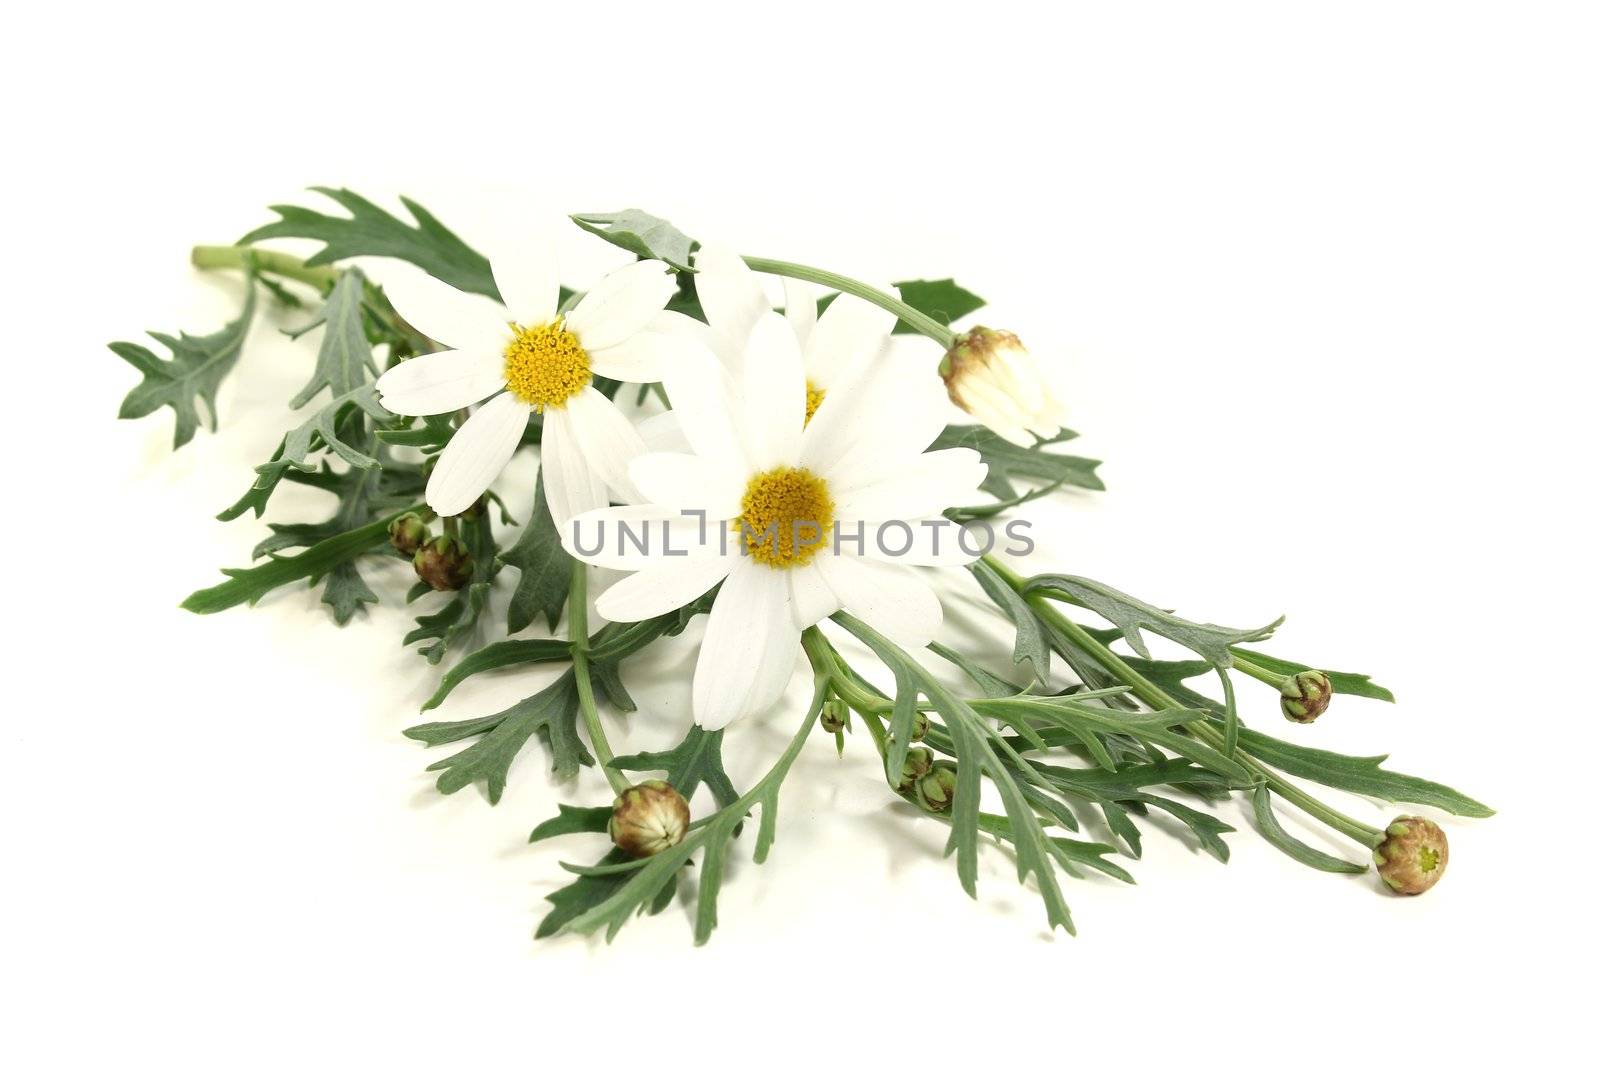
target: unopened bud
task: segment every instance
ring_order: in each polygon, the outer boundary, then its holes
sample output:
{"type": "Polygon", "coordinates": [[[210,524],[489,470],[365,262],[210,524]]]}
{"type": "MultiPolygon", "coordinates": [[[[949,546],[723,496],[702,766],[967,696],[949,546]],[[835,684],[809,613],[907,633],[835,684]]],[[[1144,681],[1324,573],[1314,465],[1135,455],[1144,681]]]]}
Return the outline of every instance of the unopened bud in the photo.
{"type": "Polygon", "coordinates": [[[417,552],[430,538],[430,532],[428,526],[416,512],[407,512],[393,519],[388,526],[389,539],[393,548],[403,556],[414,557],[417,552]]]}
{"type": "Polygon", "coordinates": [[[1043,369],[1014,333],[978,326],[956,337],[939,366],[951,401],[1005,439],[1026,448],[1034,443],[1032,435],[1049,438],[1059,432],[1065,411],[1043,369]]]}
{"type": "Polygon", "coordinates": [[[928,748],[914,748],[909,750],[902,770],[898,788],[902,791],[910,791],[919,780],[929,773],[934,764],[934,753],[928,748]]]}
{"type": "Polygon", "coordinates": [[[608,830],[614,844],[622,851],[635,858],[652,856],[683,841],[690,819],[687,801],[666,781],[652,779],[626,789],[614,801],[608,830]]]}
{"type": "Polygon", "coordinates": [[[474,566],[472,557],[462,540],[448,535],[442,535],[429,541],[418,550],[413,559],[414,568],[418,578],[437,591],[449,591],[462,589],[472,577],[474,566]]]}
{"type": "Polygon", "coordinates": [[[1448,843],[1444,831],[1430,819],[1414,816],[1404,816],[1394,820],[1387,828],[1385,839],[1372,854],[1378,874],[1390,889],[1403,895],[1415,895],[1426,891],[1439,881],[1446,869],[1449,857],[1448,843]]]}
{"type": "Polygon", "coordinates": [[[1300,723],[1310,723],[1324,713],[1328,707],[1333,693],[1331,681],[1325,673],[1317,670],[1307,670],[1299,673],[1286,680],[1280,689],[1283,714],[1289,720],[1300,723]]]}
{"type": "Polygon", "coordinates": [[[829,700],[823,707],[820,717],[820,723],[825,732],[832,734],[839,734],[848,727],[849,717],[849,708],[840,700],[829,700]]]}
{"type": "Polygon", "coordinates": [[[916,798],[923,807],[932,812],[943,812],[949,809],[954,797],[957,783],[956,765],[949,761],[936,761],[930,772],[916,782],[916,798]]]}

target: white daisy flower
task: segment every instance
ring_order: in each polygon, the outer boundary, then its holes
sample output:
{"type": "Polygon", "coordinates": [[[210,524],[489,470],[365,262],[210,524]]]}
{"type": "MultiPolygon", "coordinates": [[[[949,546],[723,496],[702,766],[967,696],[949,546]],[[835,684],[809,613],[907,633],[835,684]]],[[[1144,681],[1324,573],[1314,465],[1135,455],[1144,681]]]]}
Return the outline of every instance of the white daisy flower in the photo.
{"type": "Polygon", "coordinates": [[[667,266],[657,261],[637,261],[612,272],[563,315],[558,309],[559,283],[553,249],[545,242],[532,242],[493,259],[492,271],[505,305],[464,292],[419,271],[396,276],[384,289],[399,313],[421,332],[449,348],[405,361],[381,375],[376,385],[384,407],[403,416],[447,413],[487,399],[458,430],[439,457],[426,488],[426,504],[444,517],[464,511],[487,489],[517,448],[531,413],[543,413],[541,460],[547,503],[559,527],[578,514],[608,503],[607,487],[621,499],[639,500],[627,478],[627,464],[645,450],[638,431],[592,383],[595,374],[635,384],[660,381],[662,366],[695,347],[677,320],[685,317],[662,310],[676,288],[667,266]]]}
{"type": "Polygon", "coordinates": [[[663,379],[693,454],[651,453],[632,461],[629,474],[648,504],[591,511],[562,532],[575,556],[601,566],[634,571],[599,597],[597,612],[612,621],[642,620],[682,607],[721,582],[698,659],[693,686],[694,719],[711,730],[776,702],[793,673],[801,631],[842,608],[904,645],[921,646],[931,640],[943,617],[939,601],[912,565],[961,565],[969,559],[953,549],[954,529],[919,525],[950,506],[975,501],[986,468],[970,448],[923,452],[944,426],[947,408],[939,380],[919,361],[884,356],[837,382],[813,419],[806,420],[806,370],[795,330],[769,310],[753,320],[741,360],[742,389],[709,353],[672,361],[663,379]],[[645,550],[617,533],[624,526],[671,535],[647,538],[645,550]],[[905,530],[906,536],[878,537],[886,524],[905,530]]]}
{"type": "MultiPolygon", "coordinates": [[[[785,315],[800,344],[806,389],[806,418],[812,418],[828,391],[862,363],[883,355],[896,320],[894,314],[851,294],[838,294],[819,317],[817,310],[817,288],[806,282],[784,277],[785,315]]],[[[709,327],[709,343],[737,383],[742,375],[742,363],[751,329],[772,308],[756,276],[738,255],[723,247],[700,247],[694,261],[696,290],[709,327]]]]}

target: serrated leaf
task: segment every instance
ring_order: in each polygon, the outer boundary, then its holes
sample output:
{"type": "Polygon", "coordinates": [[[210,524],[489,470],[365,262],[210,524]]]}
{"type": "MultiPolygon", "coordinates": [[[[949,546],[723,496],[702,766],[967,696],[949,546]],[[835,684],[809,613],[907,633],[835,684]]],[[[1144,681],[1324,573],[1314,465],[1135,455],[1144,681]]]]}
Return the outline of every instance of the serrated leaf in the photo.
{"type": "Polygon", "coordinates": [[[363,386],[376,371],[363,317],[364,278],[359,271],[352,268],[342,272],[316,317],[295,336],[320,326],[325,327],[313,373],[308,383],[290,402],[290,408],[300,408],[325,387],[334,398],[347,395],[363,386]]]}
{"type": "Polygon", "coordinates": [[[612,809],[610,805],[594,807],[581,807],[558,804],[559,814],[538,825],[531,833],[529,839],[530,843],[565,835],[585,833],[608,833],[612,809]]]}
{"type": "Polygon", "coordinates": [[[175,414],[174,449],[191,441],[200,422],[196,403],[204,404],[214,428],[217,422],[216,395],[223,379],[236,365],[254,315],[256,304],[255,275],[252,270],[246,277],[245,303],[238,317],[214,333],[199,338],[182,332],[176,337],[151,331],[149,335],[169,350],[171,358],[163,359],[144,346],[130,342],[112,342],[109,348],[142,373],[145,378],[128,393],[119,410],[118,418],[133,419],[145,417],[164,407],[170,407],[175,414]]]}
{"type": "Polygon", "coordinates": [[[1421,803],[1461,816],[1484,818],[1494,814],[1494,810],[1456,790],[1438,783],[1388,770],[1382,767],[1388,756],[1358,757],[1297,745],[1248,729],[1240,729],[1240,747],[1255,757],[1292,775],[1348,792],[1397,803],[1421,803]]]}
{"type": "Polygon", "coordinates": [[[305,262],[311,267],[361,256],[383,256],[405,260],[458,289],[500,299],[488,260],[465,243],[417,203],[403,196],[399,199],[416,223],[412,226],[350,190],[314,186],[314,191],[331,199],[349,212],[349,217],[330,215],[296,205],[276,205],[271,208],[280,218],[252,231],[239,240],[242,245],[274,238],[298,238],[319,241],[324,245],[305,262]]]}
{"type": "Polygon", "coordinates": [[[982,559],[969,567],[984,592],[1010,619],[1015,630],[1013,662],[1017,664],[1028,663],[1040,684],[1048,684],[1050,667],[1050,643],[1044,626],[1024,599],[982,559]]]}
{"type": "MultiPolygon", "coordinates": [[[[986,300],[959,286],[952,278],[933,280],[914,280],[893,283],[901,299],[906,303],[944,325],[948,325],[986,305],[986,300]]],[[[909,334],[919,332],[902,321],[897,320],[893,332],[897,334],[909,334]]]]}
{"type": "Polygon", "coordinates": [[[1140,630],[1149,630],[1194,651],[1215,667],[1226,668],[1232,665],[1231,644],[1266,639],[1282,621],[1281,617],[1268,625],[1249,630],[1227,628],[1185,620],[1101,583],[1075,576],[1047,574],[1035,577],[1026,584],[1023,593],[1039,592],[1083,606],[1111,622],[1135,651],[1147,658],[1152,658],[1140,630]]]}
{"type": "Polygon", "coordinates": [[[1030,448],[1024,448],[1007,441],[985,427],[976,425],[952,425],[944,429],[929,450],[964,447],[977,450],[988,468],[981,489],[1003,500],[1022,498],[1013,479],[1025,479],[1050,485],[1070,486],[1088,490],[1104,490],[1104,484],[1095,472],[1101,461],[1048,451],[1046,446],[1074,439],[1078,434],[1066,429],[1030,448]]]}
{"type": "Polygon", "coordinates": [[[579,711],[574,673],[570,668],[548,687],[496,715],[461,722],[426,724],[405,729],[404,735],[432,746],[483,734],[480,741],[427,767],[441,772],[436,784],[440,793],[451,794],[476,781],[485,781],[490,804],[497,804],[503,794],[512,762],[535,732],[541,735],[551,753],[554,773],[561,778],[575,777],[581,765],[593,765],[593,760],[579,736],[576,724],[579,711]]]}
{"type": "Polygon", "coordinates": [[[532,514],[515,544],[500,556],[502,561],[520,572],[508,606],[508,633],[515,633],[527,627],[535,617],[543,615],[552,631],[558,622],[567,599],[572,561],[562,546],[546,502],[541,471],[536,482],[532,514]]]}
{"type": "Polygon", "coordinates": [[[738,799],[739,794],[730,781],[722,765],[721,750],[723,731],[706,731],[696,724],[678,745],[669,750],[639,753],[616,757],[611,765],[619,770],[664,772],[669,782],[685,799],[689,799],[702,782],[709,788],[719,807],[725,807],[738,799]]]}
{"type": "Polygon", "coordinates": [[[1360,874],[1367,869],[1367,865],[1354,863],[1312,847],[1289,834],[1278,821],[1272,809],[1270,791],[1264,782],[1252,791],[1252,803],[1258,830],[1263,838],[1297,861],[1314,869],[1332,873],[1360,874]]]}
{"type": "Polygon", "coordinates": [[[577,214],[570,216],[573,222],[583,229],[642,258],[659,260],[680,271],[693,272],[690,262],[694,241],[667,221],[637,209],[630,208],[620,212],[604,214],[577,214]]]}

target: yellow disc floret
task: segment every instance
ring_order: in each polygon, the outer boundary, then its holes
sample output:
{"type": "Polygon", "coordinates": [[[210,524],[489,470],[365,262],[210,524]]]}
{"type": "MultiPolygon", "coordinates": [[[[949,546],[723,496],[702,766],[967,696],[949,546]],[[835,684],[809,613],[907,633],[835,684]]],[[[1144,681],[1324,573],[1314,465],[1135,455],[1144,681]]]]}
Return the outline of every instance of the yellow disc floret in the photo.
{"type": "Polygon", "coordinates": [[[548,407],[560,407],[586,387],[592,379],[589,357],[575,335],[565,329],[562,318],[550,323],[531,327],[513,326],[514,336],[505,351],[505,375],[508,387],[512,393],[541,412],[548,407]]]}
{"type": "Polygon", "coordinates": [[[779,467],[756,475],[750,479],[741,503],[739,522],[746,554],[756,561],[772,567],[783,568],[804,565],[826,545],[834,514],[834,504],[825,481],[803,468],[779,467]]]}
{"type": "Polygon", "coordinates": [[[808,381],[806,387],[805,423],[809,424],[816,411],[825,398],[826,391],[808,381]]]}

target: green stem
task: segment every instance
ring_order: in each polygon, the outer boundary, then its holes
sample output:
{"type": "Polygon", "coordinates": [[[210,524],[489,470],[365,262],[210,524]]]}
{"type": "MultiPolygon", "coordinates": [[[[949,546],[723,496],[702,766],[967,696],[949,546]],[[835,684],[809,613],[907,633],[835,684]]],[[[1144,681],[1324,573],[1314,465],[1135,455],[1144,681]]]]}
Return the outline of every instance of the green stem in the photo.
{"type": "Polygon", "coordinates": [[[744,257],[745,262],[753,271],[813,282],[838,291],[852,294],[892,313],[912,328],[937,342],[942,348],[950,349],[956,335],[950,328],[894,296],[866,283],[829,271],[784,261],[757,257],[744,257]]]}
{"type": "Polygon", "coordinates": [[[1235,656],[1233,662],[1234,668],[1246,675],[1269,685],[1276,689],[1280,689],[1291,680],[1286,676],[1279,674],[1264,667],[1253,663],[1239,656],[1235,656]]]}
{"type": "MultiPolygon", "coordinates": [[[[1045,624],[1091,657],[1121,683],[1127,685],[1135,697],[1158,711],[1185,710],[1184,705],[1156,686],[1038,593],[1024,593],[1026,581],[994,556],[984,556],[984,562],[1022,597],[1045,624]]],[[[1381,831],[1342,814],[1319,801],[1249,754],[1235,750],[1233,757],[1259,775],[1274,792],[1332,828],[1371,848],[1381,844],[1385,836],[1381,831]]],[[[1192,722],[1181,728],[1219,751],[1224,751],[1224,735],[1208,722],[1192,722]]]]}
{"type": "Polygon", "coordinates": [[[594,696],[589,666],[589,643],[587,617],[587,566],[582,562],[574,559],[568,602],[568,623],[572,662],[576,680],[578,701],[596,758],[614,792],[620,794],[630,787],[627,778],[612,766],[614,754],[605,735],[594,696]]]}
{"type": "Polygon", "coordinates": [[[228,246],[200,245],[193,248],[191,258],[192,265],[201,270],[244,270],[253,262],[258,271],[298,281],[325,291],[335,284],[340,271],[330,266],[308,266],[301,260],[288,254],[245,246],[228,246]]]}

